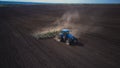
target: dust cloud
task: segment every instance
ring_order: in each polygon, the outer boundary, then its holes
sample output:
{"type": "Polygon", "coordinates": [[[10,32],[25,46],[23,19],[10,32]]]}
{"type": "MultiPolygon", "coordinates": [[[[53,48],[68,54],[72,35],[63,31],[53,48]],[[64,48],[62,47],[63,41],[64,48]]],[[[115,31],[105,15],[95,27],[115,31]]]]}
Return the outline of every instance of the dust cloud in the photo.
{"type": "Polygon", "coordinates": [[[93,32],[98,30],[100,28],[96,27],[93,26],[95,21],[94,20],[94,16],[82,15],[83,14],[79,15],[81,14],[76,10],[71,10],[66,12],[61,16],[62,17],[58,19],[51,24],[50,25],[50,26],[46,28],[46,27],[39,31],[34,32],[34,35],[38,35],[39,34],[44,33],[44,34],[48,32],[60,31],[61,29],[66,28],[70,30],[70,33],[74,35],[75,37],[80,38],[81,35],[86,33],[89,32],[93,32]],[[85,21],[82,20],[83,18],[84,20],[85,21]],[[85,23],[87,24],[84,24],[85,23]],[[93,30],[90,30],[91,29],[93,30]]]}

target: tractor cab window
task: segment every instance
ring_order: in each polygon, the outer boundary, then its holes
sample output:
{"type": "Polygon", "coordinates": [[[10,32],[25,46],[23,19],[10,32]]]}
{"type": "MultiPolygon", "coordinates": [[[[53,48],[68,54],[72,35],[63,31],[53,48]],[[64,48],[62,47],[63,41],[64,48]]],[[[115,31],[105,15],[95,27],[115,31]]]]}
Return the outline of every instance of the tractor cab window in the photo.
{"type": "Polygon", "coordinates": [[[70,31],[61,31],[61,33],[66,34],[70,33],[68,32],[70,31]]]}
{"type": "Polygon", "coordinates": [[[62,29],[61,32],[63,34],[69,34],[69,29],[62,29]]]}

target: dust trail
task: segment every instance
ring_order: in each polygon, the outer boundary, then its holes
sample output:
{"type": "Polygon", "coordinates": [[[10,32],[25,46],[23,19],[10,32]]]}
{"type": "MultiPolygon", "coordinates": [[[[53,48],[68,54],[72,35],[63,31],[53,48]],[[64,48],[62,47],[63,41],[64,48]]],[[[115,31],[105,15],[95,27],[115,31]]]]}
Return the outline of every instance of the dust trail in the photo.
{"type": "Polygon", "coordinates": [[[77,10],[71,10],[66,12],[61,16],[62,17],[58,19],[51,24],[50,25],[50,26],[46,28],[46,27],[39,31],[34,32],[34,34],[32,35],[36,36],[42,33],[44,34],[50,32],[59,31],[64,28],[70,29],[70,33],[74,35],[75,37],[80,38],[81,35],[87,33],[85,32],[89,32],[90,28],[91,29],[95,29],[90,32],[92,32],[96,31],[100,28],[97,29],[96,27],[93,28],[93,25],[95,21],[94,20],[94,16],[82,15],[81,16],[77,10]],[[80,21],[83,20],[85,21],[80,21]],[[85,23],[87,24],[84,24],[85,23]]]}
{"type": "Polygon", "coordinates": [[[61,18],[54,22],[54,25],[56,25],[55,28],[57,30],[62,30],[60,29],[66,28],[71,30],[72,34],[74,34],[76,33],[72,31],[76,29],[77,29],[75,23],[80,17],[79,14],[80,13],[76,10],[72,11],[69,11],[63,14],[63,16],[61,18]]]}
{"type": "Polygon", "coordinates": [[[77,20],[78,22],[80,18],[79,12],[76,10],[69,10],[71,11],[67,11],[67,12],[63,14],[61,18],[56,20],[57,21],[53,22],[54,23],[49,26],[50,27],[44,28],[40,31],[33,32],[35,33],[32,35],[36,36],[42,33],[52,32],[57,31],[59,31],[64,28],[70,29],[71,33],[72,34],[77,37],[78,37],[79,33],[78,35],[79,26],[77,25],[76,24],[77,20]]]}
{"type": "Polygon", "coordinates": [[[57,21],[53,22],[54,23],[49,26],[50,27],[44,28],[40,31],[35,31],[33,35],[35,36],[39,34],[44,33],[50,32],[59,31],[64,28],[70,29],[72,33],[72,34],[76,34],[75,28],[76,30],[75,22],[78,18],[79,20],[79,12],[76,10],[73,11],[72,9],[71,11],[69,11],[63,14],[61,18],[56,20],[57,21]]]}

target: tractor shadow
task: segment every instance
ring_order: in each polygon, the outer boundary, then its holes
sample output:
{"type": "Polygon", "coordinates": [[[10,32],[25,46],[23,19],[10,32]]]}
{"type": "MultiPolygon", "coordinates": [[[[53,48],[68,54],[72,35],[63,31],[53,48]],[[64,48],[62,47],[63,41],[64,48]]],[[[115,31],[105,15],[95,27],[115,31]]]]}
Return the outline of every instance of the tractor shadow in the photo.
{"type": "Polygon", "coordinates": [[[83,47],[85,45],[81,42],[79,42],[75,44],[70,45],[73,46],[79,46],[83,47]]]}
{"type": "Polygon", "coordinates": [[[79,43],[75,46],[83,46],[85,45],[81,42],[77,42],[79,43]]]}

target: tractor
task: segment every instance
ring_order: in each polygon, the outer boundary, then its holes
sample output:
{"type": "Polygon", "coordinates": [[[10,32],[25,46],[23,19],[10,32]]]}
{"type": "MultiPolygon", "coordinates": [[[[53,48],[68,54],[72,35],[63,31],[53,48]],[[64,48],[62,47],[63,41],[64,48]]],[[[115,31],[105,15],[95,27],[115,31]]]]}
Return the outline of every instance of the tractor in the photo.
{"type": "Polygon", "coordinates": [[[78,43],[78,39],[74,36],[71,34],[70,35],[70,30],[68,29],[63,29],[59,32],[58,36],[57,36],[59,41],[62,42],[66,43],[68,45],[76,45],[78,43]]]}

